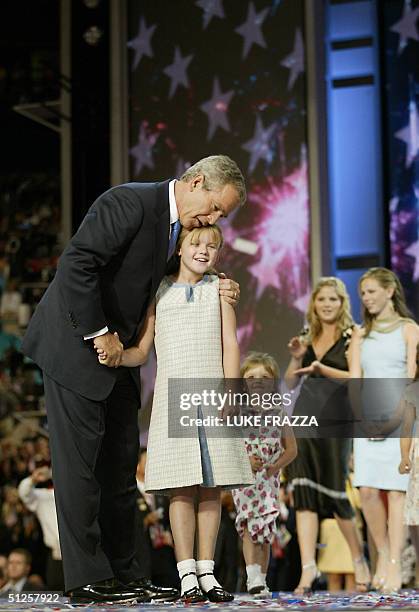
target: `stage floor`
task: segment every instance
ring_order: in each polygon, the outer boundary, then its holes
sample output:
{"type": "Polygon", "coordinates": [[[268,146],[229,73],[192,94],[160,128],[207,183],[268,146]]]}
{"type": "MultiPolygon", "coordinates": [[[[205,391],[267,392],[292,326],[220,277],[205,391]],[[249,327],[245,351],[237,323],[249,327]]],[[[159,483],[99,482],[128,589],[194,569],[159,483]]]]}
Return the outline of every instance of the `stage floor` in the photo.
{"type": "Polygon", "coordinates": [[[111,610],[115,612],[122,610],[147,610],[154,612],[165,610],[188,608],[198,611],[211,609],[226,610],[233,612],[237,610],[243,611],[264,609],[268,608],[274,610],[315,610],[334,611],[369,610],[373,609],[390,610],[402,609],[407,612],[411,610],[419,611],[419,590],[404,590],[398,595],[382,595],[373,592],[365,594],[350,594],[346,593],[332,594],[322,591],[317,592],[308,597],[302,598],[291,593],[274,593],[271,599],[258,600],[246,594],[238,594],[233,602],[226,604],[208,604],[189,606],[185,606],[179,603],[163,604],[122,605],[118,604],[112,605],[108,604],[100,606],[75,606],[69,603],[67,598],[61,597],[56,601],[49,603],[39,601],[35,603],[16,601],[10,602],[6,599],[0,599],[0,610],[26,611],[30,610],[45,611],[53,610],[58,611],[84,608],[85,612],[111,610]]]}

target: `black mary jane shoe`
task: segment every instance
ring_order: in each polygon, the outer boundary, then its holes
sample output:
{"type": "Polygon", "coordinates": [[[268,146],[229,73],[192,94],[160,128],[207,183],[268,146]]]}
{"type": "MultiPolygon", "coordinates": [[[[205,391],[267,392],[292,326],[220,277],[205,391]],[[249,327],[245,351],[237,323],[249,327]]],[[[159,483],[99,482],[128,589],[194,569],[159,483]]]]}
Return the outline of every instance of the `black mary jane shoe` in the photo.
{"type": "Polygon", "coordinates": [[[186,591],[181,595],[180,601],[187,605],[194,604],[203,603],[208,601],[208,599],[201,589],[198,587],[194,587],[186,591]]]}
{"type": "Polygon", "coordinates": [[[225,590],[221,587],[214,586],[213,588],[208,591],[202,591],[209,601],[213,603],[217,603],[230,602],[234,600],[234,595],[225,590]]]}
{"type": "MultiPolygon", "coordinates": [[[[211,603],[218,603],[229,602],[234,600],[234,595],[223,589],[222,587],[215,586],[208,591],[202,590],[203,593],[211,603]]],[[[209,572],[202,574],[198,575],[198,580],[205,576],[213,576],[213,572],[209,572]]]]}
{"type": "MultiPolygon", "coordinates": [[[[186,605],[202,603],[209,601],[199,586],[196,586],[192,588],[183,592],[179,600],[186,605]]],[[[188,572],[181,577],[181,582],[187,575],[193,575],[197,576],[195,572],[188,572]]]]}

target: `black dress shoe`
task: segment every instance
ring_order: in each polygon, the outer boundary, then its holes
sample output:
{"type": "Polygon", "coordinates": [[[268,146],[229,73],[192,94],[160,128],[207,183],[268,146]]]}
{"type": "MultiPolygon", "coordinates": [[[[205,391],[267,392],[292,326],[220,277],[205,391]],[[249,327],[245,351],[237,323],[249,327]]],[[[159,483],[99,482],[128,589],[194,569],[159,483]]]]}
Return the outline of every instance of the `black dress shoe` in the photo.
{"type": "Polygon", "coordinates": [[[147,595],[143,600],[134,589],[129,588],[118,581],[114,579],[110,579],[99,582],[82,586],[68,592],[67,595],[70,599],[70,603],[101,603],[108,602],[112,603],[117,602],[138,601],[142,603],[149,602],[151,598],[147,595]]]}
{"type": "Polygon", "coordinates": [[[146,593],[151,601],[164,602],[169,602],[174,601],[180,598],[180,592],[174,588],[157,586],[152,584],[151,580],[144,578],[140,578],[136,580],[128,583],[126,587],[135,592],[139,592],[146,593]]]}

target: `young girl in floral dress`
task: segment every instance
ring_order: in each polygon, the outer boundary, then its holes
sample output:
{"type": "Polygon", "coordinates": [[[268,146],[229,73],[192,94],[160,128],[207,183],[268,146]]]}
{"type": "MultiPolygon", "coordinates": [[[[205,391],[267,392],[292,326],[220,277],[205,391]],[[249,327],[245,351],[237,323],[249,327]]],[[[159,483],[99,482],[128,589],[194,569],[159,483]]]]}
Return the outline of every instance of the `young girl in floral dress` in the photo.
{"type": "MultiPolygon", "coordinates": [[[[279,497],[280,487],[280,470],[291,462],[297,456],[296,443],[291,428],[266,427],[262,426],[257,430],[253,429],[245,440],[247,450],[255,477],[255,484],[232,490],[237,513],[236,528],[243,541],[243,550],[246,566],[248,592],[259,597],[268,596],[269,592],[266,583],[266,575],[269,562],[270,548],[277,531],[277,521],[280,511],[279,497]]],[[[241,368],[241,376],[246,379],[248,395],[253,398],[255,394],[261,398],[265,394],[271,394],[276,391],[275,385],[279,375],[278,363],[269,354],[253,352],[246,357],[241,368]]],[[[255,413],[269,412],[260,404],[252,407],[255,413]]],[[[281,413],[276,408],[275,413],[281,413]]]]}

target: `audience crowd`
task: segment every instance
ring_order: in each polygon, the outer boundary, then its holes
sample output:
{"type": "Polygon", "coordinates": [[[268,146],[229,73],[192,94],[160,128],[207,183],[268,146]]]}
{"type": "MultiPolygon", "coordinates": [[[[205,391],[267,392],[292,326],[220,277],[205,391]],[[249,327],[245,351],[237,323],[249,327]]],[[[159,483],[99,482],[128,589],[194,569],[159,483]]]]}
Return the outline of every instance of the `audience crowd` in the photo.
{"type": "MultiPolygon", "coordinates": [[[[20,353],[21,336],[35,305],[54,273],[58,251],[59,212],[50,198],[42,197],[41,181],[31,176],[27,185],[10,182],[0,199],[0,381],[0,595],[11,591],[64,590],[48,441],[48,427],[45,414],[42,379],[39,369],[20,353]],[[41,205],[29,207],[27,193],[37,194],[41,205]]],[[[138,558],[154,583],[164,586],[179,586],[168,513],[168,498],[146,493],[144,489],[144,472],[146,449],[141,449],[137,472],[139,529],[145,537],[138,537],[138,558]]],[[[280,513],[267,576],[269,590],[294,590],[300,577],[300,554],[297,541],[296,522],[292,488],[283,474],[280,491],[280,513]]],[[[215,571],[219,581],[231,592],[245,591],[246,587],[246,570],[243,558],[241,541],[235,527],[236,510],[230,492],[224,492],[222,502],[222,516],[215,556],[215,571]]],[[[350,588],[353,571],[346,542],[336,534],[336,526],[330,518],[321,527],[317,546],[319,566],[322,570],[323,586],[330,589],[350,588]],[[348,563],[330,563],[330,559],[349,559],[348,563]]],[[[402,559],[403,584],[413,586],[418,577],[414,575],[415,553],[407,539],[402,559]]],[[[355,495],[353,503],[357,510],[357,523],[363,538],[366,556],[374,563],[375,552],[355,495]]],[[[50,194],[54,192],[50,185],[45,190],[50,194]]]]}

